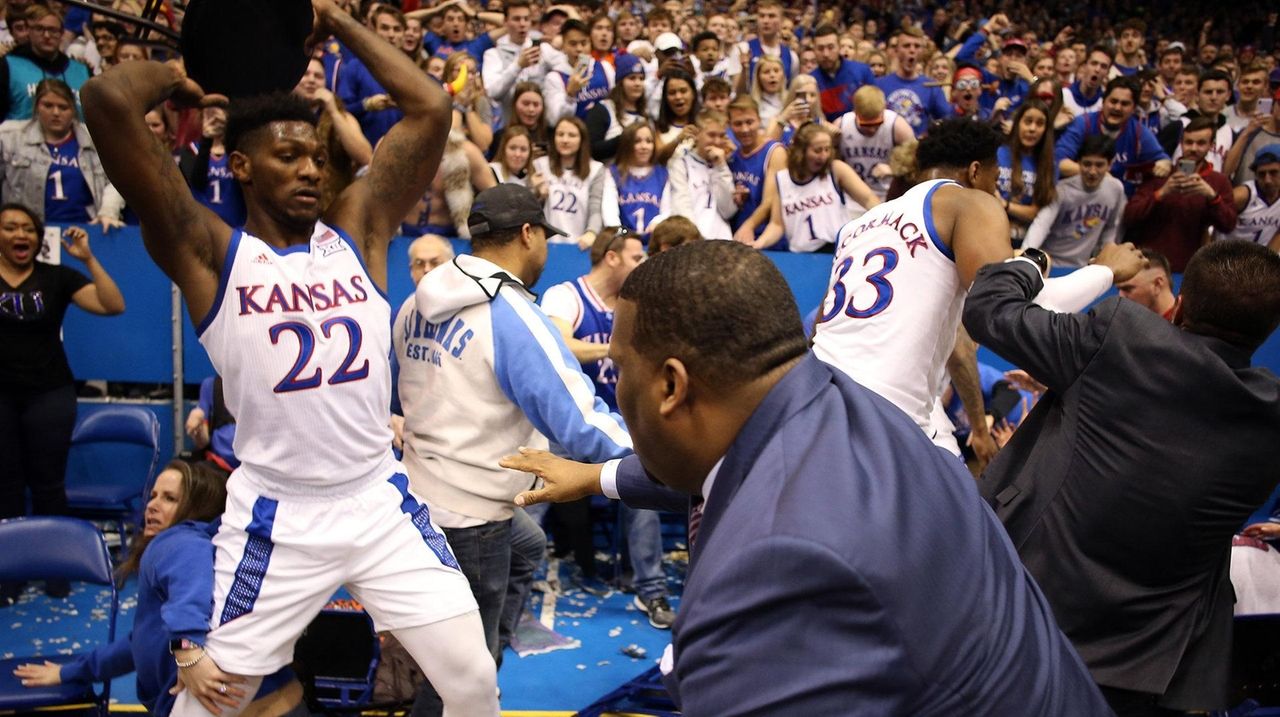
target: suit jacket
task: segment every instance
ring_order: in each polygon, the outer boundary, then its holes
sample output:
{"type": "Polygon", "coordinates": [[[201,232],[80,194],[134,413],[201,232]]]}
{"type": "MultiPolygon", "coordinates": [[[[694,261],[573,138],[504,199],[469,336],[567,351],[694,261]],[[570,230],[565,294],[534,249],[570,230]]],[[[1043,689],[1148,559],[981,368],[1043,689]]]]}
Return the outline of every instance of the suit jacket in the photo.
{"type": "Polygon", "coordinates": [[[1050,389],[985,473],[979,487],[1006,527],[1023,560],[1053,606],[1058,621],[1101,685],[1165,695],[1164,705],[1181,709],[1226,708],[1233,594],[1228,576],[1231,536],[1274,487],[1280,452],[1280,381],[1266,369],[1249,367],[1250,353],[1220,340],[1184,331],[1136,303],[1116,297],[1102,302],[1087,314],[1054,314],[1031,303],[1043,282],[1029,262],[1015,261],[982,268],[966,300],[963,321],[972,337],[1029,372],[1050,389]]]}
{"type": "MultiPolygon", "coordinates": [[[[707,502],[673,635],[675,666],[667,684],[688,717],[744,715],[1111,715],[1078,656],[1054,622],[1048,604],[1022,566],[1004,532],[961,464],[931,443],[910,418],[882,398],[810,354],[770,391],[740,432],[724,459],[707,502]]],[[[679,509],[687,500],[649,480],[635,458],[625,458],[618,472],[618,493],[629,506],[679,509]]]]}

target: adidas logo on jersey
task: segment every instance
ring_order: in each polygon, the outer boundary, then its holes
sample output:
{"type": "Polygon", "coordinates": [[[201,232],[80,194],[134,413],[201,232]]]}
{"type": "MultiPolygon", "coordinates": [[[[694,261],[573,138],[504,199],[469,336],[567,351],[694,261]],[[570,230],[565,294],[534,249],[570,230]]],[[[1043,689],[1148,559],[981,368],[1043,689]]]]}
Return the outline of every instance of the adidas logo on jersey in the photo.
{"type": "Polygon", "coordinates": [[[253,259],[253,263],[258,264],[270,264],[272,263],[269,257],[264,253],[260,253],[253,259]]]}

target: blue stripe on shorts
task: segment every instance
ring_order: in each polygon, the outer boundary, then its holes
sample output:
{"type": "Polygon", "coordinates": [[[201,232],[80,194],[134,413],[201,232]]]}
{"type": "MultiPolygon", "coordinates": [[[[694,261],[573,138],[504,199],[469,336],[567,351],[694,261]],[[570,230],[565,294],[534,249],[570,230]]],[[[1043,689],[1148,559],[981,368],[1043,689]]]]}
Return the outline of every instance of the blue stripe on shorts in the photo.
{"type": "Polygon", "coordinates": [[[450,550],[445,537],[434,529],[430,521],[429,507],[419,503],[409,492],[409,482],[407,476],[403,473],[397,473],[387,480],[395,486],[402,496],[401,511],[411,517],[411,521],[422,536],[427,545],[437,557],[443,565],[456,569],[460,571],[460,567],[450,550]]]}
{"type": "Polygon", "coordinates": [[[260,496],[253,506],[252,519],[246,529],[248,539],[226,600],[219,624],[224,624],[251,611],[260,592],[273,549],[271,537],[278,501],[260,496]]]}

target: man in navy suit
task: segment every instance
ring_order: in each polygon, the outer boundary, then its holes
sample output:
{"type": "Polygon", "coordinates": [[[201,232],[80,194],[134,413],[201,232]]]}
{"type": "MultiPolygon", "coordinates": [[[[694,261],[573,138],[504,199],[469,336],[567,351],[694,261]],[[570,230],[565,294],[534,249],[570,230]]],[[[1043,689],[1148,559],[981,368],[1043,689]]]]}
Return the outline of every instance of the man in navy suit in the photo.
{"type": "Polygon", "coordinates": [[[694,242],[657,256],[634,270],[620,292],[610,353],[618,369],[617,400],[639,455],[600,470],[527,449],[502,464],[542,476],[547,487],[518,496],[520,505],[604,493],[635,507],[690,511],[692,556],[666,683],[686,715],[995,715],[1082,716],[1111,714],[1080,659],[1054,622],[1050,609],[962,465],[934,446],[904,412],[810,355],[797,306],[780,272],[758,252],[733,242],[694,242]]]}

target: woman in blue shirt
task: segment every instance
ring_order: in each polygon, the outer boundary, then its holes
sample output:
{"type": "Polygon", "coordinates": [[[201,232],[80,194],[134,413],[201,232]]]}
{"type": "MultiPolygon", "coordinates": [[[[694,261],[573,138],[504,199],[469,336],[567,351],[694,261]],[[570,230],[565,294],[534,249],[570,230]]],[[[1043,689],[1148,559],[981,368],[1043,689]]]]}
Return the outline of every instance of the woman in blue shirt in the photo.
{"type": "MultiPolygon", "coordinates": [[[[199,698],[205,708],[217,713],[217,706],[236,707],[244,692],[236,685],[244,679],[223,673],[203,654],[203,643],[210,624],[213,584],[213,550],[211,541],[226,500],[226,475],[210,464],[174,460],[156,477],[146,509],[143,532],[136,540],[129,559],[118,571],[119,578],[138,573],[138,599],[134,627],[129,635],[78,656],[63,666],[53,662],[20,665],[14,672],[24,686],[33,687],[72,682],[105,681],[136,670],[138,696],[152,715],[168,716],[175,702],[174,686],[181,677],[182,685],[214,696],[199,698]],[[187,657],[182,669],[177,664],[179,657],[187,657]]],[[[301,686],[287,668],[265,679],[250,709],[260,717],[304,714],[301,686]]]]}
{"type": "Polygon", "coordinates": [[[640,236],[646,244],[653,227],[671,213],[671,199],[667,190],[668,174],[666,165],[655,164],[657,131],[653,124],[645,118],[627,127],[622,133],[618,147],[617,162],[611,167],[618,193],[620,217],[623,226],[629,231],[640,236]]]}
{"type": "Polygon", "coordinates": [[[1010,220],[1012,242],[1015,247],[1020,245],[1028,227],[1040,209],[1053,202],[1057,178],[1053,133],[1048,130],[1049,109],[1037,100],[1029,100],[1019,107],[1012,120],[1012,130],[1006,143],[999,148],[997,154],[999,169],[997,188],[1010,220]]]}

